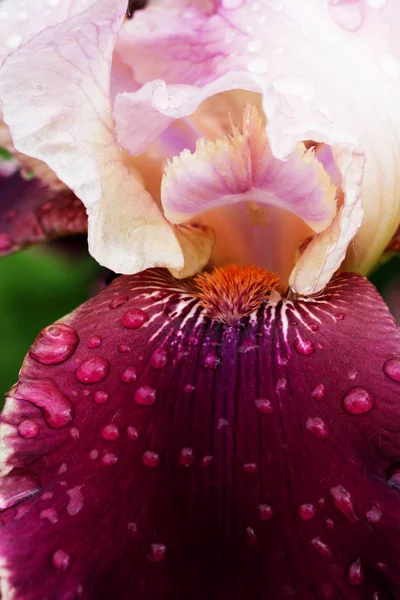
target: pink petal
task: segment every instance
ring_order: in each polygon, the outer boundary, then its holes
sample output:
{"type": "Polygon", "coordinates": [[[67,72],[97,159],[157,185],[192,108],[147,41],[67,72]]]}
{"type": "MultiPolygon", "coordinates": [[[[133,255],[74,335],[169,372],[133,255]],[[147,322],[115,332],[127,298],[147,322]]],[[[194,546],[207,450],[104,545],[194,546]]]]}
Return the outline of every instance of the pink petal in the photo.
{"type": "Polygon", "coordinates": [[[92,253],[100,263],[118,272],[135,272],[156,264],[182,269],[184,261],[179,244],[172,230],[133,170],[126,166],[118,144],[114,140],[109,92],[112,55],[117,33],[126,11],[126,0],[96,0],[84,11],[51,28],[47,29],[7,58],[0,72],[0,92],[5,122],[10,128],[15,147],[21,152],[45,161],[68,187],[73,190],[86,206],[89,218],[89,245],[92,253]]]}
{"type": "Polygon", "coordinates": [[[398,598],[400,591],[399,559],[399,390],[400,382],[399,330],[373,286],[358,275],[339,275],[314,300],[284,300],[274,307],[267,303],[232,326],[207,318],[190,281],[179,283],[161,270],[120,278],[62,322],[43,331],[25,360],[17,386],[11,391],[2,416],[1,536],[2,592],[5,598],[36,600],[40,598],[116,598],[158,600],[203,600],[214,596],[222,600],[340,598],[398,598]],[[88,377],[80,379],[83,366],[88,377]]]}

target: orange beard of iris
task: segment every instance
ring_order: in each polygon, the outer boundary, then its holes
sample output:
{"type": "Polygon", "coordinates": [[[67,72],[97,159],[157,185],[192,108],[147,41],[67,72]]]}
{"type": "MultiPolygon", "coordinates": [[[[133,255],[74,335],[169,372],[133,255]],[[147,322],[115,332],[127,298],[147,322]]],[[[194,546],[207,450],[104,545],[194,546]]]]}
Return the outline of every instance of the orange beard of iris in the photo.
{"type": "Polygon", "coordinates": [[[257,310],[261,305],[267,301],[272,290],[278,288],[280,284],[279,278],[274,274],[263,269],[252,266],[240,267],[233,265],[222,268],[215,268],[213,272],[199,275],[194,278],[201,304],[210,318],[232,325],[243,317],[248,316],[257,310]]]}

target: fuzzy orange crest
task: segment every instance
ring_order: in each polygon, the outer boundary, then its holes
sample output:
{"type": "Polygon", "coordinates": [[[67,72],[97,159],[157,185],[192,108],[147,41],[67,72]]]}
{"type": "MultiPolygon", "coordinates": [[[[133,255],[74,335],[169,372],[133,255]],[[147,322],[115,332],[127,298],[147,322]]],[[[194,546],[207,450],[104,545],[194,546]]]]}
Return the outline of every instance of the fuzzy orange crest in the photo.
{"type": "Polygon", "coordinates": [[[280,284],[279,278],[274,274],[263,269],[252,266],[240,267],[233,265],[222,268],[217,268],[212,272],[198,275],[195,279],[201,304],[209,317],[229,324],[233,324],[244,316],[248,316],[257,310],[262,304],[268,300],[272,290],[278,288],[280,284]]]}

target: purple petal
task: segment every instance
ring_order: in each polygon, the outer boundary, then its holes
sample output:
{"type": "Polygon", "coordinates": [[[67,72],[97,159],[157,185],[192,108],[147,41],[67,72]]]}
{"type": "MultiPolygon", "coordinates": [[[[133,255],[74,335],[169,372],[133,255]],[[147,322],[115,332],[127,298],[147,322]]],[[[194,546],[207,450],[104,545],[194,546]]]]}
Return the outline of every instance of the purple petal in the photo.
{"type": "Polygon", "coordinates": [[[269,304],[232,326],[206,318],[190,281],[177,282],[162,271],[149,271],[137,276],[119,277],[109,287],[38,338],[7,401],[2,418],[2,522],[0,545],[3,597],[19,599],[55,598],[176,600],[323,599],[400,598],[400,550],[399,503],[400,444],[399,437],[400,335],[391,315],[371,284],[358,275],[338,275],[317,298],[269,304]]]}
{"type": "Polygon", "coordinates": [[[37,179],[25,180],[17,172],[6,177],[0,174],[0,256],[12,253],[28,245],[62,236],[87,232],[87,218],[85,209],[82,203],[71,192],[55,192],[43,185],[37,179]]]}

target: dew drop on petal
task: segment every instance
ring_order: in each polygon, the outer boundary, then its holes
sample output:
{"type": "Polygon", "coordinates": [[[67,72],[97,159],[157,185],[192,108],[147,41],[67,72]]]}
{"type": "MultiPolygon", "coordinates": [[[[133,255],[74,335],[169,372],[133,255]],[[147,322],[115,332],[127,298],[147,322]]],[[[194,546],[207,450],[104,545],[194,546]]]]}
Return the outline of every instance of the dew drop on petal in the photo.
{"type": "Polygon", "coordinates": [[[263,414],[270,414],[270,413],[274,412],[274,408],[270,400],[266,399],[255,399],[255,404],[259,412],[263,414]]]}
{"type": "Polygon", "coordinates": [[[394,357],[385,362],[383,369],[386,376],[394,381],[399,382],[400,382],[400,358],[394,357]]]}
{"type": "Polygon", "coordinates": [[[359,558],[352,563],[351,563],[347,571],[347,579],[348,583],[352,586],[358,586],[362,584],[364,580],[364,574],[361,566],[361,562],[359,558]]]}
{"type": "Polygon", "coordinates": [[[212,463],[214,459],[215,458],[211,455],[207,455],[203,457],[201,463],[203,467],[209,467],[212,463]]]}
{"type": "Polygon", "coordinates": [[[118,346],[118,351],[122,354],[126,354],[130,352],[131,350],[131,346],[130,348],[129,344],[122,344],[118,346]]]}
{"type": "Polygon", "coordinates": [[[168,363],[168,351],[165,349],[161,348],[156,350],[155,350],[152,355],[150,361],[151,366],[156,369],[162,369],[166,367],[168,363]]]}
{"type": "Polygon", "coordinates": [[[335,527],[334,522],[331,518],[327,518],[329,519],[326,519],[326,525],[328,529],[333,530],[335,527]]]}
{"type": "Polygon", "coordinates": [[[28,354],[37,361],[43,364],[49,365],[62,363],[73,355],[79,342],[79,338],[77,332],[70,326],[61,323],[57,323],[42,330],[34,342],[28,354]]]}
{"type": "Polygon", "coordinates": [[[103,404],[106,403],[109,397],[109,395],[107,392],[100,390],[99,390],[95,392],[93,396],[94,401],[99,404],[103,404]]]}
{"type": "Polygon", "coordinates": [[[336,314],[335,313],[335,317],[337,321],[341,321],[345,319],[345,314],[341,312],[340,312],[336,314]]]}
{"type": "Polygon", "coordinates": [[[324,556],[332,556],[332,553],[328,545],[322,541],[319,537],[314,537],[311,541],[311,543],[316,551],[321,555],[324,556]]]}
{"type": "Polygon", "coordinates": [[[60,549],[55,552],[54,553],[52,557],[52,563],[54,567],[58,570],[62,571],[66,571],[70,565],[71,561],[71,559],[69,555],[64,551],[60,549]]]}
{"type": "Polygon", "coordinates": [[[195,390],[195,386],[194,386],[191,384],[186,384],[184,387],[184,393],[186,394],[190,394],[195,390]]]}
{"type": "Polygon", "coordinates": [[[132,329],[138,329],[144,325],[149,319],[148,313],[139,308],[131,309],[124,314],[122,318],[122,323],[125,328],[132,329]]]}
{"type": "Polygon", "coordinates": [[[133,366],[129,366],[122,372],[121,377],[121,381],[126,384],[134,383],[137,379],[137,371],[135,367],[133,366]]]}
{"type": "Polygon", "coordinates": [[[185,467],[189,467],[193,465],[194,461],[194,455],[193,448],[189,447],[185,447],[180,451],[179,458],[179,464],[185,467]]]}
{"type": "Polygon", "coordinates": [[[130,536],[131,537],[135,537],[137,533],[138,527],[137,529],[137,524],[133,522],[129,522],[131,523],[128,523],[128,532],[130,536]]]}
{"type": "Polygon", "coordinates": [[[315,351],[315,347],[312,341],[299,338],[295,338],[297,339],[294,342],[294,347],[297,353],[301,355],[307,356],[313,354],[315,351]]]}
{"type": "Polygon", "coordinates": [[[145,466],[153,468],[158,466],[160,463],[160,459],[159,454],[153,451],[145,451],[142,457],[142,461],[145,466]]]}
{"type": "Polygon", "coordinates": [[[156,390],[152,387],[148,386],[140,386],[136,391],[134,395],[134,400],[140,405],[146,406],[150,406],[155,403],[157,398],[157,394],[156,390]]]}
{"type": "Polygon", "coordinates": [[[321,418],[317,417],[313,417],[308,419],[306,423],[306,428],[312,433],[319,439],[326,439],[329,435],[329,431],[327,426],[325,422],[321,418]]]}
{"type": "Polygon", "coordinates": [[[324,384],[320,383],[315,387],[311,393],[312,397],[317,400],[321,400],[325,397],[326,393],[326,388],[324,384]]]}
{"type": "Polygon", "coordinates": [[[256,533],[252,527],[247,527],[246,530],[246,534],[247,540],[250,545],[254,545],[256,543],[257,539],[256,533]]]}
{"type": "Polygon", "coordinates": [[[355,513],[353,502],[350,494],[343,486],[339,485],[331,488],[330,493],[332,497],[335,507],[347,517],[351,523],[355,523],[358,519],[355,513]]]}
{"type": "Polygon", "coordinates": [[[369,392],[363,388],[359,387],[353,387],[344,395],[343,400],[343,407],[349,414],[356,415],[362,414],[367,412],[371,410],[374,404],[373,399],[369,392]]]}
{"type": "Polygon", "coordinates": [[[98,335],[94,335],[89,339],[87,343],[87,347],[90,349],[94,349],[98,348],[101,344],[102,342],[102,338],[98,335]]]}
{"type": "Polygon", "coordinates": [[[309,520],[314,518],[316,514],[316,509],[315,505],[307,503],[299,506],[299,516],[304,520],[309,520]]]}
{"type": "Polygon", "coordinates": [[[129,297],[126,295],[122,295],[124,296],[120,296],[114,299],[110,302],[109,307],[111,309],[115,309],[124,304],[128,301],[129,297]]]}
{"type": "Polygon", "coordinates": [[[113,423],[107,425],[102,429],[102,433],[101,434],[103,438],[104,439],[108,441],[113,441],[119,438],[120,433],[119,430],[118,426],[113,423]]]}
{"type": "Polygon", "coordinates": [[[268,504],[259,504],[258,509],[259,515],[261,520],[266,521],[272,518],[273,514],[273,510],[271,506],[268,504]]]}
{"type": "Polygon", "coordinates": [[[220,364],[221,360],[215,352],[207,352],[204,357],[203,362],[203,366],[208,369],[216,369],[219,364],[220,364]]]}
{"type": "Polygon", "coordinates": [[[137,440],[139,437],[138,431],[137,431],[136,427],[132,426],[128,426],[126,432],[128,437],[133,440],[137,440]]]}
{"type": "Polygon", "coordinates": [[[258,471],[258,468],[256,463],[247,463],[243,464],[243,470],[248,473],[254,473],[258,471]]]}
{"type": "Polygon", "coordinates": [[[37,437],[39,430],[39,425],[35,421],[26,419],[19,423],[18,428],[18,432],[20,436],[26,439],[31,439],[37,437]]]}
{"type": "Polygon", "coordinates": [[[101,461],[104,466],[112,466],[117,463],[119,457],[115,454],[110,452],[108,452],[102,456],[101,461]]]}
{"type": "Polygon", "coordinates": [[[149,560],[152,562],[160,562],[164,560],[167,549],[167,548],[164,544],[158,543],[153,543],[151,546],[151,551],[149,556],[149,560]]]}
{"type": "Polygon", "coordinates": [[[377,523],[381,520],[383,513],[380,507],[376,504],[374,504],[371,509],[367,511],[366,516],[369,523],[373,524],[377,523]]]}
{"type": "Polygon", "coordinates": [[[67,491],[67,495],[69,496],[69,502],[67,506],[67,513],[72,516],[76,516],[79,513],[83,506],[84,499],[81,491],[82,485],[77,486],[67,491]]]}
{"type": "Polygon", "coordinates": [[[46,520],[53,524],[57,523],[59,519],[59,516],[57,512],[54,508],[49,508],[41,511],[39,515],[41,519],[46,520]]]}
{"type": "Polygon", "coordinates": [[[78,380],[83,383],[87,384],[96,383],[104,379],[108,373],[110,366],[109,361],[99,356],[95,356],[82,363],[77,369],[75,373],[78,380]]]}

